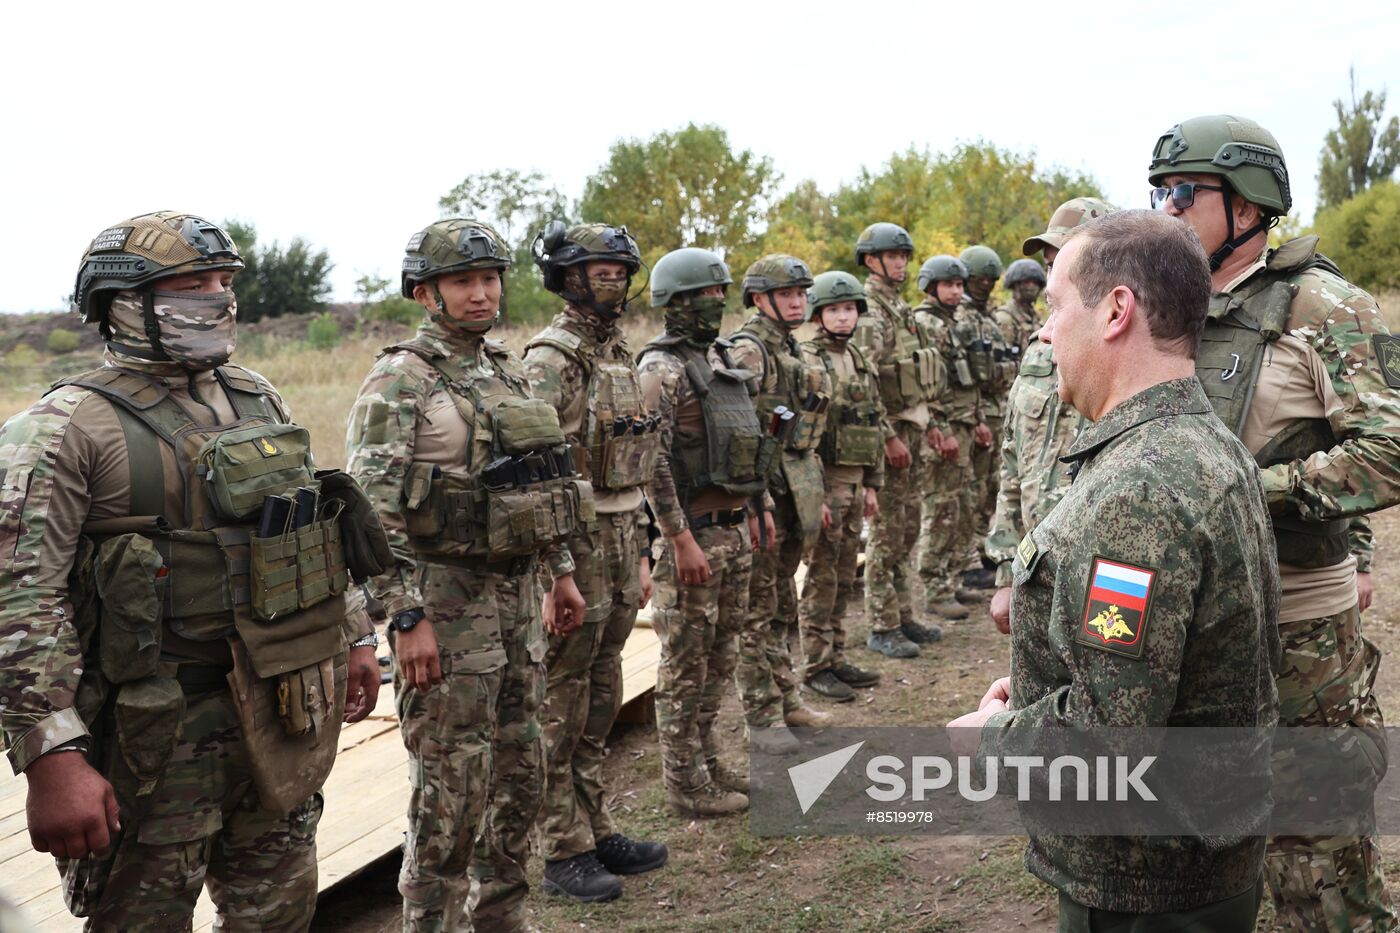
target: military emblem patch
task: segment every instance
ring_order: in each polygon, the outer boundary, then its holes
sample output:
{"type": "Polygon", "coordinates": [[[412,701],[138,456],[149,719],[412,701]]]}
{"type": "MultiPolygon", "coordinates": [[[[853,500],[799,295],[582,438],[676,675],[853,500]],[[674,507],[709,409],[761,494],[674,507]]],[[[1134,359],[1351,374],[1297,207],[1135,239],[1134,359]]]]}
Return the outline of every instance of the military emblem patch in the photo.
{"type": "Polygon", "coordinates": [[[1136,659],[1141,657],[1144,647],[1146,630],[1149,623],[1152,592],[1156,571],[1095,557],[1082,619],[1075,638],[1077,643],[1136,659]]]}
{"type": "Polygon", "coordinates": [[[269,439],[264,437],[258,440],[258,447],[261,453],[266,457],[276,456],[280,453],[280,449],[269,439]]]}
{"type": "Polygon", "coordinates": [[[1400,388],[1400,337],[1389,335],[1383,335],[1377,334],[1372,337],[1373,348],[1379,367],[1387,385],[1392,388],[1400,388]]]}

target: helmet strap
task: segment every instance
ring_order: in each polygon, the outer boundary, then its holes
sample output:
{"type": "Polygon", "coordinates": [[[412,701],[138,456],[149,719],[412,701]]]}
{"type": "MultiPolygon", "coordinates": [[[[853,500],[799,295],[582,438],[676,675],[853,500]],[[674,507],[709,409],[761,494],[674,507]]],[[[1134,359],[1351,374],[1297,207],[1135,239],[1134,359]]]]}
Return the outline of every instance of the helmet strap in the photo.
{"type": "Polygon", "coordinates": [[[1212,273],[1216,272],[1234,251],[1262,231],[1268,231],[1270,224],[1263,220],[1236,237],[1233,219],[1233,198],[1235,193],[1228,180],[1222,178],[1222,201],[1227,223],[1227,240],[1209,256],[1209,268],[1212,273]]]}
{"type": "Polygon", "coordinates": [[[155,315],[154,302],[154,294],[152,288],[145,288],[142,293],[143,321],[146,335],[152,350],[152,355],[147,358],[158,361],[170,361],[171,359],[165,351],[161,341],[159,323],[155,315]]]}

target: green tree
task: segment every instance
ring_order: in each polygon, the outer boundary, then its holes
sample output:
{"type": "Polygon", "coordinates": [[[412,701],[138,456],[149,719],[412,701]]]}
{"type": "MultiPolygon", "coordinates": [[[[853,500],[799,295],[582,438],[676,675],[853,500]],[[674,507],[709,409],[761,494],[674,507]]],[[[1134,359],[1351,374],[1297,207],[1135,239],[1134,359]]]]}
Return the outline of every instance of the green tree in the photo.
{"type": "Polygon", "coordinates": [[[542,278],[533,263],[531,245],[536,234],[552,219],[565,220],[569,215],[567,198],[540,173],[507,169],[469,175],[438,201],[442,217],[466,217],[488,223],[504,237],[512,252],[512,267],[505,277],[506,302],[503,312],[506,319],[522,323],[536,323],[549,320],[559,300],[544,289],[542,278]]]}
{"type": "Polygon", "coordinates": [[[1400,185],[1393,181],[1381,181],[1342,203],[1318,213],[1313,230],[1320,238],[1320,249],[1336,262],[1348,277],[1369,291],[1378,292],[1400,288],[1400,185]]]}
{"type": "Polygon", "coordinates": [[[1375,183],[1393,178],[1400,161],[1400,120],[1393,116],[1384,123],[1386,92],[1367,91],[1358,99],[1354,69],[1349,69],[1350,101],[1334,100],[1338,126],[1327,133],[1321,153],[1318,177],[1320,210],[1335,206],[1359,194],[1375,183]]]}
{"type": "Polygon", "coordinates": [[[326,250],[317,251],[302,237],[294,237],[284,250],[277,241],[263,248],[258,245],[255,227],[245,221],[225,221],[224,226],[240,249],[246,267],[236,277],[234,288],[238,298],[239,318],[245,321],[254,321],[267,317],[315,312],[323,309],[330,291],[329,274],[333,267],[326,250]]]}
{"type": "Polygon", "coordinates": [[[689,124],[681,130],[662,132],[646,140],[630,139],[613,143],[606,163],[586,181],[578,213],[584,221],[625,224],[636,239],[649,266],[670,250],[695,245],[714,250],[726,258],[736,278],[760,251],[759,234],[780,178],[770,159],[747,150],[735,152],[725,131],[718,126],[689,124]]]}
{"type": "Polygon", "coordinates": [[[369,319],[413,326],[422,316],[423,308],[416,302],[401,296],[399,282],[373,274],[362,274],[356,279],[355,292],[362,305],[362,314],[369,319]]]}

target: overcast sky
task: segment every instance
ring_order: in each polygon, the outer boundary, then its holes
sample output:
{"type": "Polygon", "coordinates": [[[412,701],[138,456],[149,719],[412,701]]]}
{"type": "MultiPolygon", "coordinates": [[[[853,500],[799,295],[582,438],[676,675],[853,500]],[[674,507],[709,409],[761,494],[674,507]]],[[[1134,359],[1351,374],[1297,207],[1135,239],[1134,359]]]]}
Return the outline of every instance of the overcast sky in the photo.
{"type": "Polygon", "coordinates": [[[1317,154],[1353,64],[1361,86],[1395,91],[1390,112],[1400,112],[1400,5],[1379,2],[1170,4],[1045,2],[629,3],[482,2],[366,4],[247,0],[237,3],[11,3],[0,14],[0,311],[58,308],[70,292],[80,255],[94,234],[128,215],[165,208],[253,222],[263,243],[303,236],[332,255],[334,298],[349,299],[361,272],[395,276],[408,235],[437,217],[437,199],[468,174],[500,168],[541,170],[572,198],[618,137],[643,137],[693,121],[726,127],[734,144],[772,157],[787,188],[808,177],[829,189],[912,144],[940,150],[977,137],[1094,175],[1119,205],[1146,206],[1145,171],[1155,139],[1182,118],[1221,111],[1253,117],[1277,134],[1289,160],[1296,206],[1307,221],[1314,209],[1317,154]]]}

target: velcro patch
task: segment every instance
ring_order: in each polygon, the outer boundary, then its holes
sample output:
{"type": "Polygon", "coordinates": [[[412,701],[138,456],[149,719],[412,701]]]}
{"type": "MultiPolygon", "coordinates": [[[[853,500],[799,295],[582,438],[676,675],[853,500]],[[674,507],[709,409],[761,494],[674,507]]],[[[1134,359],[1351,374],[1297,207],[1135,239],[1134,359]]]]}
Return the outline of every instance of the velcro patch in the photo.
{"type": "Polygon", "coordinates": [[[1376,334],[1372,338],[1373,349],[1380,370],[1387,385],[1392,388],[1400,388],[1400,337],[1389,335],[1376,334]]]}
{"type": "Polygon", "coordinates": [[[114,250],[120,250],[124,248],[128,236],[134,228],[130,226],[120,226],[107,229],[98,234],[94,239],[90,248],[91,252],[114,250]]]}
{"type": "Polygon", "coordinates": [[[1135,659],[1141,658],[1150,617],[1152,593],[1157,571],[1095,557],[1093,564],[1082,619],[1075,638],[1077,643],[1135,659]]]}

